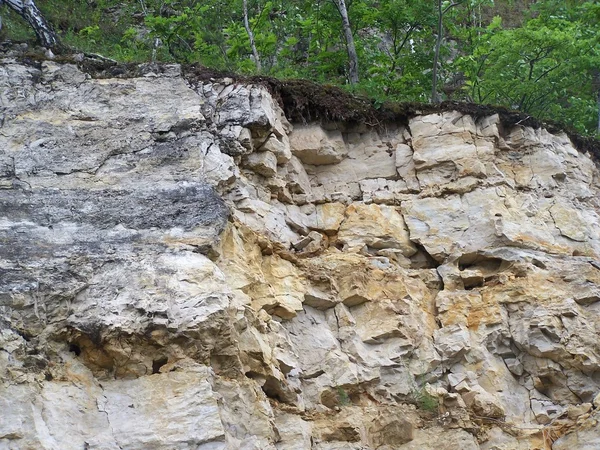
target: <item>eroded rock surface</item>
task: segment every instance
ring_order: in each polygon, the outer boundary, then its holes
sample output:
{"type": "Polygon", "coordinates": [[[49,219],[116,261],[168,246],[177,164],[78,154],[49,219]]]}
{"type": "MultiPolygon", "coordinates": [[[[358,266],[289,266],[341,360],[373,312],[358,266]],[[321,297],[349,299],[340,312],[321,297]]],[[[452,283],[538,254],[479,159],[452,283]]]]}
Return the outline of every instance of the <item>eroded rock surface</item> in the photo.
{"type": "Polygon", "coordinates": [[[47,62],[40,67],[23,65],[5,55],[0,67],[0,448],[13,449],[487,449],[597,448],[600,381],[600,188],[598,166],[563,136],[520,126],[505,127],[495,115],[478,120],[454,111],[413,117],[408,124],[389,124],[377,129],[361,124],[335,123],[290,124],[268,92],[261,86],[237,84],[227,79],[188,85],[176,65],[132,79],[93,79],[73,66],[47,62]]]}

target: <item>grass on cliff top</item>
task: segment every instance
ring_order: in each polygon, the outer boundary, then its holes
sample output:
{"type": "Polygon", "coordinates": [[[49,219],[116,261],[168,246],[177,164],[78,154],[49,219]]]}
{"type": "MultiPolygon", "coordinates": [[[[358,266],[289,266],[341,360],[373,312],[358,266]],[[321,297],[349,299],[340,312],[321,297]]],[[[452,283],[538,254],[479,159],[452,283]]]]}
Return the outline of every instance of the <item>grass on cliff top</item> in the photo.
{"type": "MultiPolygon", "coordinates": [[[[245,76],[229,72],[212,69],[196,64],[182,65],[182,72],[185,79],[192,84],[203,82],[217,82],[225,78],[231,78],[234,82],[263,85],[279,104],[291,122],[302,123],[317,121],[337,121],[349,123],[364,123],[370,126],[377,127],[392,122],[407,124],[410,119],[419,115],[455,111],[472,116],[475,120],[497,114],[504,127],[508,128],[518,125],[530,127],[535,129],[544,128],[553,133],[564,131],[579,151],[583,153],[588,152],[595,161],[600,164],[600,140],[593,137],[582,135],[566,126],[554,121],[541,121],[527,114],[500,106],[448,101],[437,104],[385,102],[381,104],[370,98],[354,95],[336,86],[319,84],[305,79],[280,79],[264,76],[245,76]]],[[[95,78],[128,78],[141,76],[150,67],[156,73],[161,73],[167,64],[161,63],[144,64],[130,63],[121,63],[109,60],[90,58],[86,57],[81,61],[75,61],[72,55],[63,55],[54,60],[58,62],[76,63],[80,69],[95,78]]],[[[20,58],[23,63],[38,65],[46,58],[41,51],[29,50],[20,58]]],[[[0,53],[7,48],[0,48],[0,53]]]]}

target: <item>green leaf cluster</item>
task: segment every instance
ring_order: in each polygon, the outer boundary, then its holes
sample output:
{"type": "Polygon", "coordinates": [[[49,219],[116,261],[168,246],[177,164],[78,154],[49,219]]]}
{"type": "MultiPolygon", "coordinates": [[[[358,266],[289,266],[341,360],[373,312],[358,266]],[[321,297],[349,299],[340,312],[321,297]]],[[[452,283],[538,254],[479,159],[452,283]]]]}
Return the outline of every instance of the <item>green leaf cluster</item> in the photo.
{"type": "MultiPolygon", "coordinates": [[[[431,99],[434,54],[437,41],[441,41],[437,71],[438,94],[443,99],[495,104],[516,108],[542,119],[560,119],[584,134],[597,131],[600,87],[600,3],[593,0],[455,0],[346,0],[359,60],[360,82],[352,87],[347,85],[349,63],[340,15],[332,0],[247,0],[249,23],[261,61],[262,74],[285,78],[303,78],[343,86],[356,93],[369,96],[379,103],[390,101],[427,101],[431,99]],[[438,39],[439,6],[442,11],[442,33],[438,39]]],[[[197,62],[205,66],[248,74],[256,73],[249,36],[244,26],[242,0],[141,0],[126,2],[119,0],[36,0],[67,45],[123,61],[197,62]]],[[[0,35],[16,40],[33,40],[33,34],[19,18],[2,8],[4,26],[0,35]]]]}
{"type": "Polygon", "coordinates": [[[600,49],[597,31],[592,32],[593,27],[580,20],[570,20],[563,16],[549,15],[545,17],[541,15],[516,28],[504,28],[500,17],[494,18],[486,29],[477,36],[472,52],[462,55],[453,62],[453,69],[465,74],[464,98],[479,103],[488,103],[504,105],[529,113],[541,119],[553,119],[558,118],[583,132],[594,133],[597,117],[597,101],[598,89],[594,84],[594,71],[600,69],[600,49]]]}

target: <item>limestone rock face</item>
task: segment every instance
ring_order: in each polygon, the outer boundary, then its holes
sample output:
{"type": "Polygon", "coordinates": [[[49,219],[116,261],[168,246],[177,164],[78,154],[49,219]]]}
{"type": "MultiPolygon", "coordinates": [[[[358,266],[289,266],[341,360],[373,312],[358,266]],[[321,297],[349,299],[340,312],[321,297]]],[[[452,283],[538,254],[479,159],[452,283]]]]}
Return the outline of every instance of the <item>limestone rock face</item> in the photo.
{"type": "Polygon", "coordinates": [[[454,111],[413,117],[407,125],[390,123],[380,129],[341,123],[290,124],[265,87],[224,80],[189,84],[175,65],[134,78],[95,79],[72,65],[45,62],[38,66],[23,65],[5,53],[0,59],[0,330],[0,449],[322,449],[594,449],[599,447],[600,369],[600,180],[597,162],[577,150],[566,136],[502,123],[497,115],[477,119],[454,111]]]}
{"type": "Polygon", "coordinates": [[[324,165],[338,163],[343,160],[347,153],[346,144],[340,131],[331,131],[327,132],[317,125],[309,125],[307,126],[296,126],[295,131],[291,137],[290,143],[292,153],[300,159],[304,164],[319,165],[324,165]]]}

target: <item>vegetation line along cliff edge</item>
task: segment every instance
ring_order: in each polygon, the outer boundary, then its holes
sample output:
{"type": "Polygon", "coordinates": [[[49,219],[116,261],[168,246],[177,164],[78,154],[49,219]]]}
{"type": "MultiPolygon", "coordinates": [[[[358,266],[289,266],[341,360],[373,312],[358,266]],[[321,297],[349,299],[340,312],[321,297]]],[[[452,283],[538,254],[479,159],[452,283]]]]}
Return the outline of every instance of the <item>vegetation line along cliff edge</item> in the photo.
{"type": "Polygon", "coordinates": [[[63,0],[0,0],[3,23],[0,38],[15,41],[37,40],[54,53],[65,53],[62,48],[103,55],[120,62],[167,62],[192,63],[245,76],[258,75],[284,79],[305,79],[338,86],[349,92],[369,97],[378,105],[388,102],[440,103],[453,102],[499,105],[545,121],[556,120],[584,135],[596,135],[600,128],[600,3],[590,0],[525,0],[518,2],[511,0],[352,0],[323,0],[316,2],[304,0],[141,0],[136,2],[63,0]]]}

